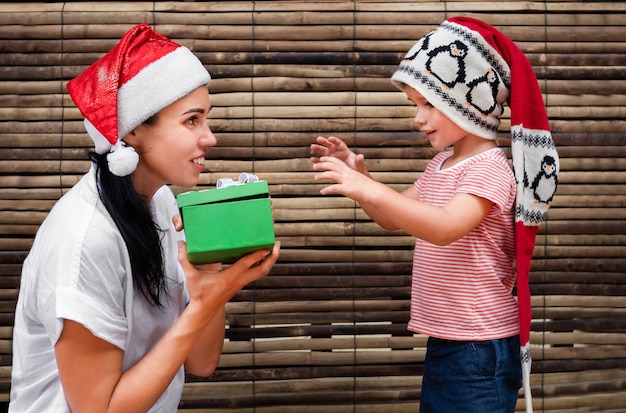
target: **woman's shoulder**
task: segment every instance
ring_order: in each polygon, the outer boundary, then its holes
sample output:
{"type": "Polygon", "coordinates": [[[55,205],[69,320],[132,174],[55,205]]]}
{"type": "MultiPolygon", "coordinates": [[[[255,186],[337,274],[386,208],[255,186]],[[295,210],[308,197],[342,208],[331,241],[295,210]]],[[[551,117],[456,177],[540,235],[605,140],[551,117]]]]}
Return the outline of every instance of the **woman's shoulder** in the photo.
{"type": "Polygon", "coordinates": [[[42,225],[42,228],[53,227],[59,227],[64,228],[67,233],[74,231],[79,227],[79,222],[92,215],[95,208],[99,200],[94,177],[91,171],[86,174],[67,192],[56,202],[48,214],[42,225]]]}
{"type": "Polygon", "coordinates": [[[110,253],[111,245],[118,249],[118,244],[122,238],[118,230],[106,208],[99,198],[94,177],[91,173],[87,173],[78,183],[58,200],[40,227],[36,236],[36,241],[53,244],[57,252],[63,254],[77,254],[81,251],[100,251],[104,254],[110,253]]]}
{"type": "Polygon", "coordinates": [[[106,273],[111,278],[116,271],[123,277],[119,269],[126,267],[125,253],[125,245],[120,232],[95,193],[95,197],[90,188],[91,182],[81,180],[60,199],[39,228],[29,254],[27,270],[41,279],[45,274],[48,296],[57,287],[72,291],[78,285],[96,285],[93,280],[85,281],[85,277],[90,274],[106,273]]]}

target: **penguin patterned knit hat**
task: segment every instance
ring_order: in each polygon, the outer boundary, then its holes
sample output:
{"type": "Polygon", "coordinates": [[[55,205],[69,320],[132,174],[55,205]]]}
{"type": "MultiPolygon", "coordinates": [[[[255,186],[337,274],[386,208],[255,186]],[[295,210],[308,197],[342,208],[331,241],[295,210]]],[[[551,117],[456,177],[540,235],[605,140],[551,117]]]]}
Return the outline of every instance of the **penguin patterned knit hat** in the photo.
{"type": "Polygon", "coordinates": [[[122,139],[135,128],[158,112],[199,87],[208,85],[211,79],[210,75],[198,58],[187,48],[173,42],[155,31],[148,24],[139,24],[130,29],[121,39],[116,46],[75,78],[69,81],[67,87],[71,97],[84,117],[85,128],[95,144],[95,151],[100,154],[108,153],[107,158],[110,171],[117,176],[126,176],[134,171],[138,162],[138,156],[133,148],[126,146],[122,139]]]}
{"type": "Polygon", "coordinates": [[[510,108],[512,162],[516,180],[516,202],[515,221],[517,296],[519,308],[522,372],[527,411],[532,411],[530,388],[530,331],[531,313],[528,277],[538,226],[545,218],[549,206],[556,191],[559,160],[549,129],[549,124],[540,89],[531,65],[521,50],[505,35],[487,23],[468,17],[455,17],[449,19],[419,40],[408,52],[390,80],[399,88],[406,84],[418,91],[426,100],[464,130],[486,139],[495,139],[505,102],[510,108]]]}

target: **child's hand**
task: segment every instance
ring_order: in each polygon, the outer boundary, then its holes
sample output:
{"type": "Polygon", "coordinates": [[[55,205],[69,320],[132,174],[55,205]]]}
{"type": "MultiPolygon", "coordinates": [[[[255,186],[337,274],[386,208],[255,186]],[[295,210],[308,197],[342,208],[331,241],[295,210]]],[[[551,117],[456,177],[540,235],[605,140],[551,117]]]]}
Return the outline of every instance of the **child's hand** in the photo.
{"type": "Polygon", "coordinates": [[[320,157],[318,162],[313,165],[313,169],[317,171],[321,171],[314,176],[315,181],[323,181],[328,180],[334,182],[320,191],[321,195],[340,194],[359,202],[369,202],[368,195],[373,185],[379,184],[377,182],[353,169],[340,159],[330,156],[320,157]]]}
{"type": "MultiPolygon", "coordinates": [[[[364,156],[360,154],[358,155],[351,151],[345,143],[339,138],[332,136],[327,138],[321,136],[316,139],[317,143],[310,146],[312,152],[325,156],[333,157],[341,160],[350,168],[363,174],[368,175],[364,165],[364,156]]],[[[311,161],[315,164],[320,162],[320,157],[311,157],[311,161]]]]}

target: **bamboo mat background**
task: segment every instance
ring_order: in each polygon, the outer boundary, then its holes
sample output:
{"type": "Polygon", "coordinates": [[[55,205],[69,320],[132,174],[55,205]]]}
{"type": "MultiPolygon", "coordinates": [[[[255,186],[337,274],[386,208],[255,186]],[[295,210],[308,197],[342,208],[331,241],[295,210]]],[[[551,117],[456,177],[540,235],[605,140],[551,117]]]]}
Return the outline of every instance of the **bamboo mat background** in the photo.
{"type": "MultiPolygon", "coordinates": [[[[211,150],[198,189],[212,187],[220,176],[236,178],[241,171],[253,172],[270,182],[277,236],[283,244],[280,262],[269,276],[239,293],[228,306],[227,340],[219,369],[211,378],[188,377],[180,412],[255,412],[394,413],[415,412],[419,404],[425,337],[407,333],[412,239],[402,234],[385,232],[372,223],[355,204],[346,198],[318,196],[322,184],[314,182],[308,146],[319,135],[336,134],[365,155],[374,177],[401,191],[414,181],[435,152],[412,125],[413,108],[388,80],[402,56],[418,38],[449,16],[467,15],[485,19],[511,37],[528,56],[539,78],[561,162],[560,186],[547,220],[540,229],[531,272],[533,372],[531,378],[536,412],[622,412],[626,410],[626,46],[626,2],[535,1],[429,1],[398,2],[390,1],[267,1],[0,3],[0,401],[9,400],[12,322],[21,266],[38,227],[56,200],[89,168],[84,151],[91,146],[80,115],[68,95],[64,84],[112,47],[130,26],[144,21],[195,52],[213,75],[211,125],[219,144],[211,150]]],[[[499,142],[508,150],[508,121],[506,113],[499,142]]]]}

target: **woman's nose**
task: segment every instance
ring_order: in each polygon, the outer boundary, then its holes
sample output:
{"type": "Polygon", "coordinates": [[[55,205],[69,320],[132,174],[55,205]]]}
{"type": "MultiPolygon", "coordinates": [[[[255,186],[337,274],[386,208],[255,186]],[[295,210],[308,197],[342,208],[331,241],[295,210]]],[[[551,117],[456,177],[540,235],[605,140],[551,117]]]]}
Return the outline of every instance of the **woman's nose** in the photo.
{"type": "Polygon", "coordinates": [[[205,130],[203,130],[200,140],[200,146],[205,147],[211,147],[216,145],[217,141],[216,137],[215,136],[209,126],[207,121],[205,125],[205,130]]]}

